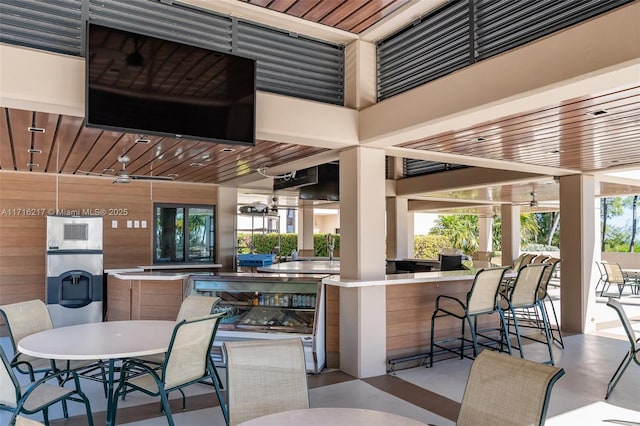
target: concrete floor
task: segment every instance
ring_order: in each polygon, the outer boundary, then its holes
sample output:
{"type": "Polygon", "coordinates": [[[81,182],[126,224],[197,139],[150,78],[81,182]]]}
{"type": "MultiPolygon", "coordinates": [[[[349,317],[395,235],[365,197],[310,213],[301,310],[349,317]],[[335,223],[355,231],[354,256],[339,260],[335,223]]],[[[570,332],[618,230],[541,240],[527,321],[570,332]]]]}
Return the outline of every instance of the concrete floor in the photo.
{"type": "MultiPolygon", "coordinates": [[[[629,346],[613,310],[605,306],[605,298],[598,298],[597,305],[598,330],[596,334],[565,336],[565,349],[554,346],[556,365],[565,369],[565,374],[553,388],[547,419],[547,425],[600,425],[604,423],[640,424],[640,367],[631,364],[608,401],[604,402],[607,383],[629,346]]],[[[418,367],[399,370],[394,374],[368,380],[358,380],[338,372],[327,371],[309,378],[311,407],[359,407],[390,412],[413,418],[428,424],[443,426],[455,424],[455,410],[461,400],[471,364],[471,360],[450,359],[436,362],[432,368],[418,367]],[[445,408],[448,401],[454,408],[454,414],[445,408]]],[[[188,411],[174,410],[175,425],[196,425],[224,426],[224,420],[211,388],[202,384],[188,388],[188,411]]],[[[159,413],[157,400],[138,394],[131,394],[124,402],[119,404],[118,424],[130,426],[147,426],[166,425],[166,419],[159,413]]],[[[96,424],[103,424],[106,405],[101,386],[96,383],[82,380],[83,389],[90,398],[96,424]]],[[[70,403],[71,420],[62,419],[61,410],[56,407],[51,411],[52,425],[86,425],[86,419],[81,415],[83,408],[80,404],[70,403]]],[[[636,331],[640,334],[640,296],[628,296],[621,298],[636,331]]],[[[525,346],[525,356],[535,360],[546,357],[546,346],[533,343],[525,346]]],[[[0,343],[7,353],[11,353],[8,338],[0,338],[0,343]]],[[[7,413],[0,411],[0,426],[8,422],[7,413]]],[[[42,420],[41,415],[30,416],[42,420]]],[[[557,297],[557,289],[551,293],[557,297]]]]}

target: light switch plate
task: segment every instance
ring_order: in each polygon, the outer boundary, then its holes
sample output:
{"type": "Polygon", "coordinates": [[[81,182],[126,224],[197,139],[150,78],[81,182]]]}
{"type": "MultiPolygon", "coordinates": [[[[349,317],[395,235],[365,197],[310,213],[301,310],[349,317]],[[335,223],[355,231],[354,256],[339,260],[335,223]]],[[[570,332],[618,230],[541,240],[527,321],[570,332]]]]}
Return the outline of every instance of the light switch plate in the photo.
{"type": "Polygon", "coordinates": [[[141,223],[141,227],[143,228],[147,228],[147,222],[146,220],[142,220],[141,223]]]}
{"type": "Polygon", "coordinates": [[[139,220],[135,220],[134,223],[134,228],[140,228],[140,222],[139,220]]]}
{"type": "Polygon", "coordinates": [[[119,228],[118,227],[118,221],[116,220],[112,220],[111,224],[113,229],[119,228]]]}
{"type": "Polygon", "coordinates": [[[131,220],[127,220],[127,228],[132,228],[133,224],[131,220]]]}

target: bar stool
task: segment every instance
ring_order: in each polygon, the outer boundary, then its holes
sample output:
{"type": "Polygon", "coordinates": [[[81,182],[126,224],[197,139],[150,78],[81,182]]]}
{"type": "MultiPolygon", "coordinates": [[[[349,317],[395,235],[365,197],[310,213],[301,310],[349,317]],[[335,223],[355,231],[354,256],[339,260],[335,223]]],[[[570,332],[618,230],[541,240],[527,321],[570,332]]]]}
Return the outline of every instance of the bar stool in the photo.
{"type": "Polygon", "coordinates": [[[467,294],[465,303],[453,296],[439,295],[436,299],[436,305],[431,321],[431,329],[429,363],[429,367],[433,366],[434,347],[468,358],[473,359],[478,355],[478,335],[499,344],[502,351],[502,344],[507,343],[508,350],[511,354],[511,347],[508,337],[508,331],[503,311],[497,304],[497,297],[499,288],[507,268],[498,268],[482,269],[476,273],[471,289],[467,294]],[[437,318],[452,316],[461,320],[461,336],[456,338],[435,342],[435,323],[437,318]],[[478,331],[477,326],[478,316],[497,313],[500,317],[500,341],[483,334],[487,330],[478,331]],[[450,340],[460,340],[459,351],[443,345],[450,340]],[[473,358],[465,355],[465,342],[471,342],[473,349],[473,358]],[[465,321],[469,326],[471,339],[465,338],[465,321]]]}
{"type": "MultiPolygon", "coordinates": [[[[508,333],[516,335],[519,350],[521,358],[524,358],[522,339],[525,338],[531,340],[547,344],[550,360],[545,362],[554,365],[553,354],[551,345],[552,339],[549,327],[549,322],[541,299],[538,294],[545,270],[552,266],[546,263],[541,263],[537,264],[529,264],[525,265],[520,269],[513,285],[508,288],[506,292],[501,293],[502,297],[498,304],[501,309],[506,313],[508,333]],[[531,324],[532,319],[529,309],[537,309],[540,314],[542,326],[545,336],[545,341],[540,340],[530,336],[522,334],[520,328],[519,321],[531,324]],[[510,332],[510,321],[513,320],[513,325],[514,331],[510,332]]],[[[538,329],[538,324],[528,326],[538,329]]]]}

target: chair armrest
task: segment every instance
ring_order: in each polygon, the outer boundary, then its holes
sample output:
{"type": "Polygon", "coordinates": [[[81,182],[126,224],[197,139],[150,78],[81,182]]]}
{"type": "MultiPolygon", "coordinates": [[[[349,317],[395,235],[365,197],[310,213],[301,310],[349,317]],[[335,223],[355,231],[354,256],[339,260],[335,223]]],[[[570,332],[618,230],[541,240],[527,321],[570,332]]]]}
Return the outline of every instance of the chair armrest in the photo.
{"type": "Polygon", "coordinates": [[[457,302],[464,310],[465,308],[465,306],[463,302],[456,298],[451,296],[445,295],[439,295],[438,297],[437,295],[435,309],[437,310],[439,307],[441,297],[442,298],[449,300],[451,300],[457,302]]]}

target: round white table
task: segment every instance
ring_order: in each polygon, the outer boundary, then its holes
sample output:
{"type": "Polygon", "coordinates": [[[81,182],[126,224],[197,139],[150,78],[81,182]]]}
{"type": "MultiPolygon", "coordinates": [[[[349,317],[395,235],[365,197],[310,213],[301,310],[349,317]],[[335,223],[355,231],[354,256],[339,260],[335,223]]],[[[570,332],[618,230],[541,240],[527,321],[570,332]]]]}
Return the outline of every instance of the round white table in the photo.
{"type": "Polygon", "coordinates": [[[100,359],[109,361],[109,368],[107,382],[107,415],[106,424],[111,426],[112,420],[110,416],[113,400],[114,373],[116,360],[166,352],[176,323],[172,321],[139,320],[135,321],[119,321],[83,324],[56,328],[29,335],[18,342],[18,350],[27,355],[47,359],[74,360],[87,360],[100,359]]]}
{"type": "Polygon", "coordinates": [[[255,418],[244,422],[237,426],[278,426],[285,425],[296,426],[300,425],[309,426],[363,426],[382,425],[405,426],[425,426],[426,424],[410,418],[390,413],[365,409],[353,408],[330,408],[313,408],[281,412],[255,418]]]}
{"type": "Polygon", "coordinates": [[[328,261],[295,261],[279,263],[262,267],[258,267],[256,271],[263,272],[288,273],[311,274],[340,274],[340,261],[336,260],[328,261]]]}

